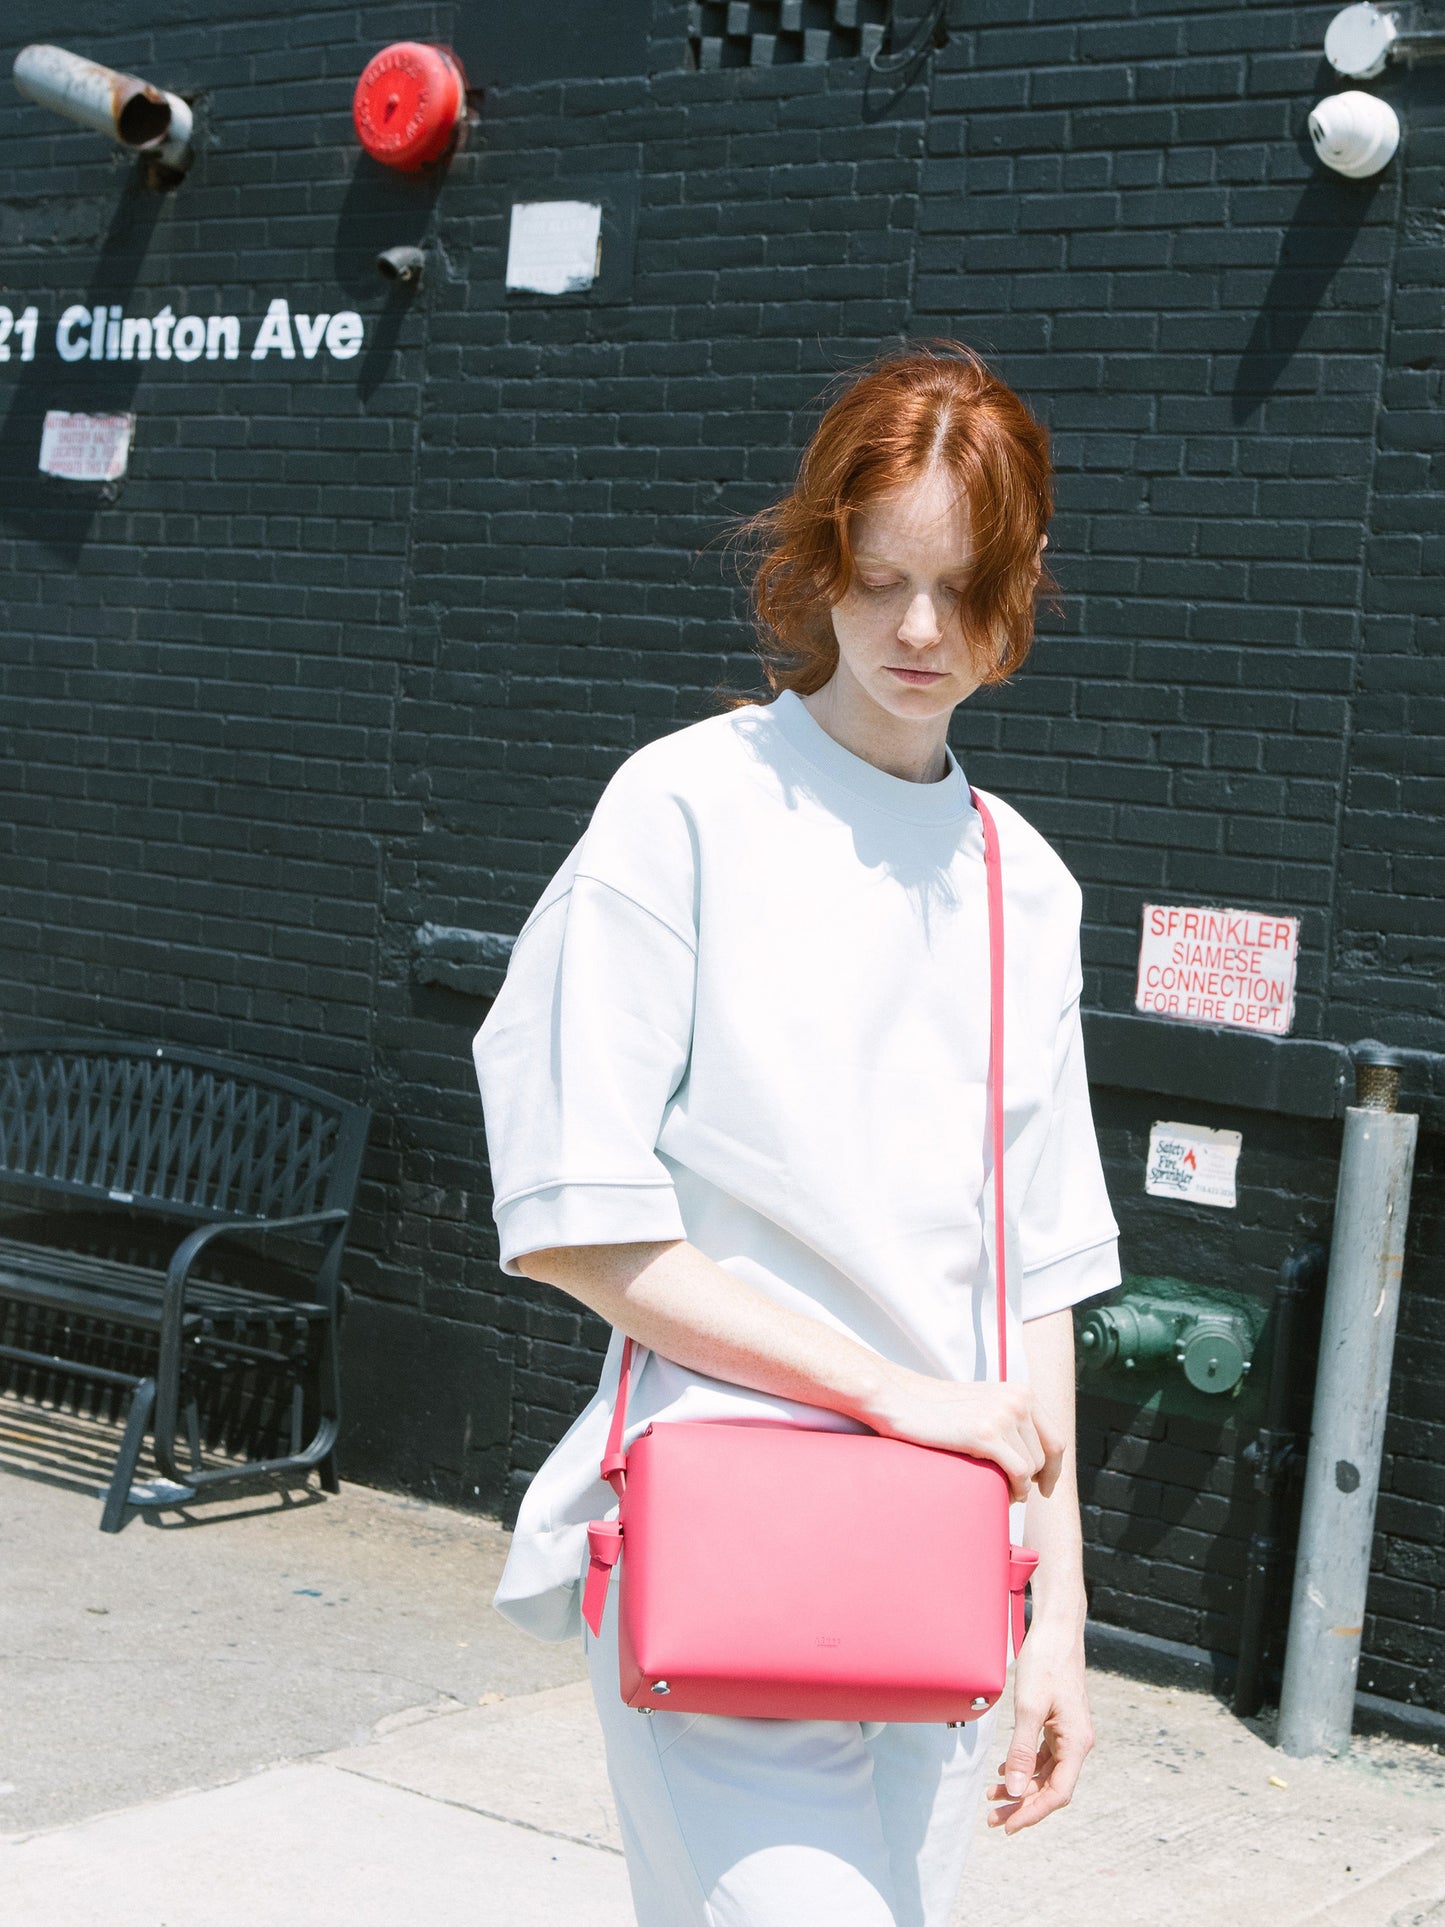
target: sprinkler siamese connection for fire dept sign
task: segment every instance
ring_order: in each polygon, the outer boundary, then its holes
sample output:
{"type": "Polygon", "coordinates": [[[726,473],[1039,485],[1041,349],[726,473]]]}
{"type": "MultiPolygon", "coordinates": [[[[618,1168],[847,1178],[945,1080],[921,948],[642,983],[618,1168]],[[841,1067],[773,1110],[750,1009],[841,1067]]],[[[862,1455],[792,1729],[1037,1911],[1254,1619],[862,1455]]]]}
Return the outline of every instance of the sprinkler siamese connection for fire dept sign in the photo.
{"type": "Polygon", "coordinates": [[[1284,1035],[1289,1032],[1293,1018],[1299,938],[1299,918],[1285,914],[1200,906],[1144,904],[1136,988],[1136,1009],[1170,1019],[1284,1035]]]}
{"type": "Polygon", "coordinates": [[[258,325],[233,314],[177,314],[169,302],[149,315],[127,314],[119,304],[72,304],[62,311],[52,333],[32,303],[17,314],[8,306],[0,305],[0,365],[15,358],[25,363],[36,359],[38,342],[53,343],[54,351],[62,362],[175,361],[185,364],[201,360],[316,360],[320,354],[342,362],[356,357],[364,343],[363,317],[354,310],[311,314],[293,311],[286,297],[272,298],[258,325]]]}

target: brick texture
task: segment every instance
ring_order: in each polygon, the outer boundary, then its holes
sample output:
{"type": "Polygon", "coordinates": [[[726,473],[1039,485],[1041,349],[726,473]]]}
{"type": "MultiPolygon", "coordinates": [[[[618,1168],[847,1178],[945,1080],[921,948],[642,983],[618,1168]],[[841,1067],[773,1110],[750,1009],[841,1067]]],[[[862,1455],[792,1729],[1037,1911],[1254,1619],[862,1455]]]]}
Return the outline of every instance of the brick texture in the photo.
{"type": "MultiPolygon", "coordinates": [[[[415,977],[414,934],[423,921],[514,932],[623,756],[759,682],[719,531],[778,491],[835,374],[902,337],[949,333],[982,347],[1050,425],[1061,476],[1051,555],[1066,596],[1020,678],[960,712],[955,741],[972,774],[1020,803],[1085,884],[1087,1003],[1129,1009],[1141,903],[1152,896],[1293,910],[1303,919],[1298,1034],[1442,1048],[1441,358],[1443,101],[1424,69],[1382,80],[1406,127],[1401,159],[1373,183],[1321,174],[1304,138],[1330,6],[985,0],[901,91],[850,58],[689,71],[687,6],[656,0],[646,74],[490,87],[445,174],[390,176],[358,153],[348,107],[360,66],[388,40],[453,38],[452,3],[323,8],[176,0],[164,11],[80,0],[64,29],[69,45],[198,98],[201,156],[178,191],[155,195],[97,138],[14,99],[0,222],[0,301],[41,310],[36,360],[0,366],[3,567],[0,1009],[7,1034],[66,1028],[143,1032],[303,1066],[378,1112],[351,1262],[358,1357],[386,1349],[424,1417],[405,1451],[359,1422],[348,1471],[505,1511],[588,1392],[602,1333],[594,1320],[500,1277],[468,1041],[485,1005],[415,977]],[[70,302],[241,316],[245,343],[274,295],[305,313],[357,309],[367,332],[357,359],[61,363],[53,325],[70,302]],[[631,282],[560,300],[507,294],[503,270],[513,201],[637,196],[631,282]],[[64,484],[35,474],[41,415],[50,407],[137,412],[132,471],[121,485],[64,484]],[[382,283],[373,256],[403,242],[429,250],[419,293],[382,283]]],[[[1094,1610],[1118,1622],[1230,1650],[1249,1512],[1234,1432],[1085,1398],[1084,1455],[1094,1610]]],[[[1362,1682],[1379,1693],[1445,1707],[1445,1323],[1437,1139],[1423,1143],[1362,1682]]],[[[1131,1268],[1266,1291],[1290,1244],[1328,1232],[1338,1127],[1190,1109],[1245,1130],[1239,1211],[1214,1213],[1141,1196],[1149,1100],[1101,1090],[1098,1113],[1131,1268]]],[[[3,52],[56,31],[37,0],[16,0],[3,52]]]]}

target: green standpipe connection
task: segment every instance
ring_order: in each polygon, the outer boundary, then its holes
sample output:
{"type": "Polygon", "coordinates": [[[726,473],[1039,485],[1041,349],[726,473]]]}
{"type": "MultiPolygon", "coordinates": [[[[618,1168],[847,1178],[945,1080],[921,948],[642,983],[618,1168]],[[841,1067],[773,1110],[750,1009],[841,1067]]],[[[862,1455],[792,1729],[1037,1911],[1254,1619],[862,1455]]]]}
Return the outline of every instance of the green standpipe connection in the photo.
{"type": "Polygon", "coordinates": [[[1178,1281],[1150,1280],[1133,1289],[1122,1301],[1090,1310],[1078,1324],[1077,1343],[1085,1368],[1114,1371],[1156,1370],[1174,1364],[1194,1390],[1209,1394],[1232,1393],[1249,1371],[1256,1333],[1244,1313],[1221,1307],[1203,1307],[1182,1295],[1178,1281]]]}

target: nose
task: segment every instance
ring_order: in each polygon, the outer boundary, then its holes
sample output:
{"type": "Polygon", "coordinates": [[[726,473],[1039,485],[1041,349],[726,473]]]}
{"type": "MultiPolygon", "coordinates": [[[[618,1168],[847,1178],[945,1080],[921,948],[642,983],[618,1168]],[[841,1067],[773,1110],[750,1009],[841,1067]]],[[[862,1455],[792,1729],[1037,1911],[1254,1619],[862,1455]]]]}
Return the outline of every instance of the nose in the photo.
{"type": "Polygon", "coordinates": [[[940,639],[942,632],[932,598],[921,592],[911,602],[906,610],[898,631],[899,640],[917,648],[925,648],[934,644],[940,639]]]}

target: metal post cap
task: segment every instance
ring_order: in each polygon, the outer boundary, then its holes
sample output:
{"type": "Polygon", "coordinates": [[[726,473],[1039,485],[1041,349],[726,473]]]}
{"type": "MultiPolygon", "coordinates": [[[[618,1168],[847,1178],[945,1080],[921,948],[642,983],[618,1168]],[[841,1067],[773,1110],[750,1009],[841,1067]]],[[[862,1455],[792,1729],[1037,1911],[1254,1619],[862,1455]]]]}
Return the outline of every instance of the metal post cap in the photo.
{"type": "Polygon", "coordinates": [[[1358,1108],[1391,1112],[1397,1108],[1405,1054],[1374,1039],[1365,1039],[1356,1043],[1350,1052],[1355,1069],[1356,1091],[1355,1103],[1358,1108]]]}
{"type": "Polygon", "coordinates": [[[1404,1050],[1389,1046],[1376,1039],[1361,1039],[1351,1047],[1350,1056],[1356,1064],[1376,1065],[1401,1068],[1406,1060],[1404,1050]]]}

